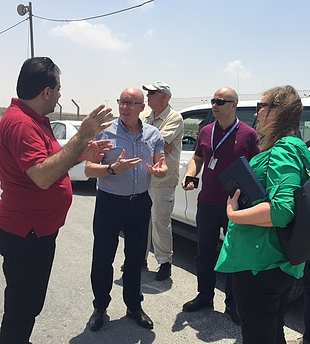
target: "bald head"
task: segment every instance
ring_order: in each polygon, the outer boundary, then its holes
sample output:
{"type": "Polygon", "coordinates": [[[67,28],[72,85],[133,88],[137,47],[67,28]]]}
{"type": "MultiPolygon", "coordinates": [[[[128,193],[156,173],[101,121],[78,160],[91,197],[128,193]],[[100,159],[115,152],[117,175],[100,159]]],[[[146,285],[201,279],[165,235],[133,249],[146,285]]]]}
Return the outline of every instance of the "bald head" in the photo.
{"type": "Polygon", "coordinates": [[[228,87],[224,87],[217,90],[214,94],[214,100],[223,100],[227,102],[212,102],[212,111],[214,116],[218,121],[219,125],[224,129],[225,129],[234,123],[238,100],[238,96],[235,90],[228,87]]]}
{"type": "Polygon", "coordinates": [[[143,92],[139,89],[134,87],[129,87],[125,89],[121,92],[120,99],[127,97],[132,98],[139,102],[144,103],[144,96],[143,92]]]}
{"type": "Polygon", "coordinates": [[[238,102],[238,96],[237,92],[233,89],[228,87],[224,87],[219,89],[214,93],[215,98],[219,98],[228,100],[235,101],[237,104],[238,102]]]}

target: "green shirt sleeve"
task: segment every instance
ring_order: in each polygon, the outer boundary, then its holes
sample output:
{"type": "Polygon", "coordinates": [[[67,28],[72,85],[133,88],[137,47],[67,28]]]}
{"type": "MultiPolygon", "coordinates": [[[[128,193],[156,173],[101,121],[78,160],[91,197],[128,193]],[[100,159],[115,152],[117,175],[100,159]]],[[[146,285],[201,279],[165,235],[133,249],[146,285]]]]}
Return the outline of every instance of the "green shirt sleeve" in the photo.
{"type": "Polygon", "coordinates": [[[278,141],[271,150],[270,155],[269,162],[267,166],[266,191],[271,203],[270,215],[273,226],[278,227],[284,227],[294,219],[294,189],[301,187],[301,176],[303,167],[299,157],[296,160],[297,151],[295,146],[286,142],[278,141]]]}

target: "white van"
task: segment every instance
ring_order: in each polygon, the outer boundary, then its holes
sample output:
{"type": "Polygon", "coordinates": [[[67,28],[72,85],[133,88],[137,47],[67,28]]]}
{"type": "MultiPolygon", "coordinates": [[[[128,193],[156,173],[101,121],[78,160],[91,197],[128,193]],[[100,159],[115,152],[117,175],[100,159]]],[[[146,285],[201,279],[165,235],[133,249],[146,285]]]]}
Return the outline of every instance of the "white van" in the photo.
{"type": "MultiPolygon", "coordinates": [[[[180,111],[184,120],[184,132],[183,143],[180,161],[180,181],[176,188],[176,193],[174,209],[171,217],[173,221],[173,231],[178,234],[196,241],[196,222],[195,220],[198,194],[201,188],[201,171],[198,176],[200,180],[198,189],[187,191],[183,190],[181,186],[181,181],[185,173],[189,161],[193,156],[199,128],[214,121],[211,104],[205,104],[190,107],[180,111]]],[[[258,100],[247,100],[245,101],[239,101],[236,114],[240,120],[253,127],[255,123],[254,115],[256,111],[256,107],[258,100]]],[[[310,144],[310,98],[301,98],[304,106],[302,119],[300,125],[300,133],[301,137],[306,143],[310,144]]]]}

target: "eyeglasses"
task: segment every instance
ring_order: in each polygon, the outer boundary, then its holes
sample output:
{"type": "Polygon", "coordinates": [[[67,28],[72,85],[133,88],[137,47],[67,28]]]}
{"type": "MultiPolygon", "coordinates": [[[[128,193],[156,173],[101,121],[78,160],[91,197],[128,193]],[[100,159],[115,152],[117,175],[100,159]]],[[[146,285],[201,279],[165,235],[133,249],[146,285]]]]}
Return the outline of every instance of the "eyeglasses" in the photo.
{"type": "Polygon", "coordinates": [[[261,108],[268,106],[269,106],[269,103],[263,103],[257,102],[256,114],[257,113],[258,115],[258,111],[259,112],[261,108]]]}
{"type": "Polygon", "coordinates": [[[236,102],[234,101],[221,99],[219,98],[216,99],[214,98],[211,99],[211,104],[213,105],[215,104],[219,106],[221,106],[225,104],[227,102],[236,102]]]}
{"type": "Polygon", "coordinates": [[[134,107],[134,106],[139,104],[143,104],[142,102],[126,101],[122,101],[124,100],[117,99],[117,102],[119,106],[123,106],[127,105],[129,107],[134,107]]]}

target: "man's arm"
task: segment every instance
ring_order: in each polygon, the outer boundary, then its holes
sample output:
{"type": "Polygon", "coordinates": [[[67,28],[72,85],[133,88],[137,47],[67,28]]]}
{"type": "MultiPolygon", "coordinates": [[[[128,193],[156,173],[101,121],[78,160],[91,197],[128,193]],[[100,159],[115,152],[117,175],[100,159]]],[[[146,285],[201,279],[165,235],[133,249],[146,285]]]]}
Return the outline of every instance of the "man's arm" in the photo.
{"type": "Polygon", "coordinates": [[[200,172],[204,162],[203,161],[203,157],[200,157],[194,154],[192,159],[189,162],[185,173],[183,179],[181,183],[184,190],[192,190],[194,189],[194,185],[193,182],[190,182],[186,187],[185,184],[185,180],[186,176],[189,176],[196,177],[199,172],[200,172]]]}
{"type": "Polygon", "coordinates": [[[250,142],[249,156],[248,160],[249,160],[254,156],[260,152],[259,144],[260,142],[259,137],[257,132],[256,131],[252,134],[250,142]]]}
{"type": "Polygon", "coordinates": [[[108,143],[111,141],[107,139],[104,140],[92,141],[91,140],[88,144],[81,155],[79,157],[76,163],[77,164],[85,160],[95,162],[100,162],[102,159],[104,155],[112,146],[112,144],[108,143]]]}
{"type": "Polygon", "coordinates": [[[70,169],[77,161],[91,140],[99,134],[101,130],[105,129],[109,124],[102,125],[112,117],[111,108],[104,109],[105,105],[101,105],[93,110],[83,121],[79,130],[76,135],[72,137],[70,141],[58,152],[48,157],[42,162],[35,165],[26,170],[25,172],[34,183],[39,187],[43,189],[47,189],[70,169]]]}
{"type": "MultiPolygon", "coordinates": [[[[110,175],[107,170],[108,169],[108,165],[104,165],[102,164],[89,161],[86,161],[85,168],[85,175],[90,178],[97,178],[104,177],[110,175]]],[[[117,159],[111,166],[115,173],[119,173],[121,172],[129,169],[135,165],[143,161],[139,158],[124,159],[125,153],[126,153],[124,149],[123,148],[122,152],[117,159]]]]}
{"type": "Polygon", "coordinates": [[[176,116],[178,117],[174,116],[170,121],[168,121],[160,131],[164,139],[167,144],[171,144],[176,137],[181,134],[183,135],[183,120],[181,115],[176,116]]]}

